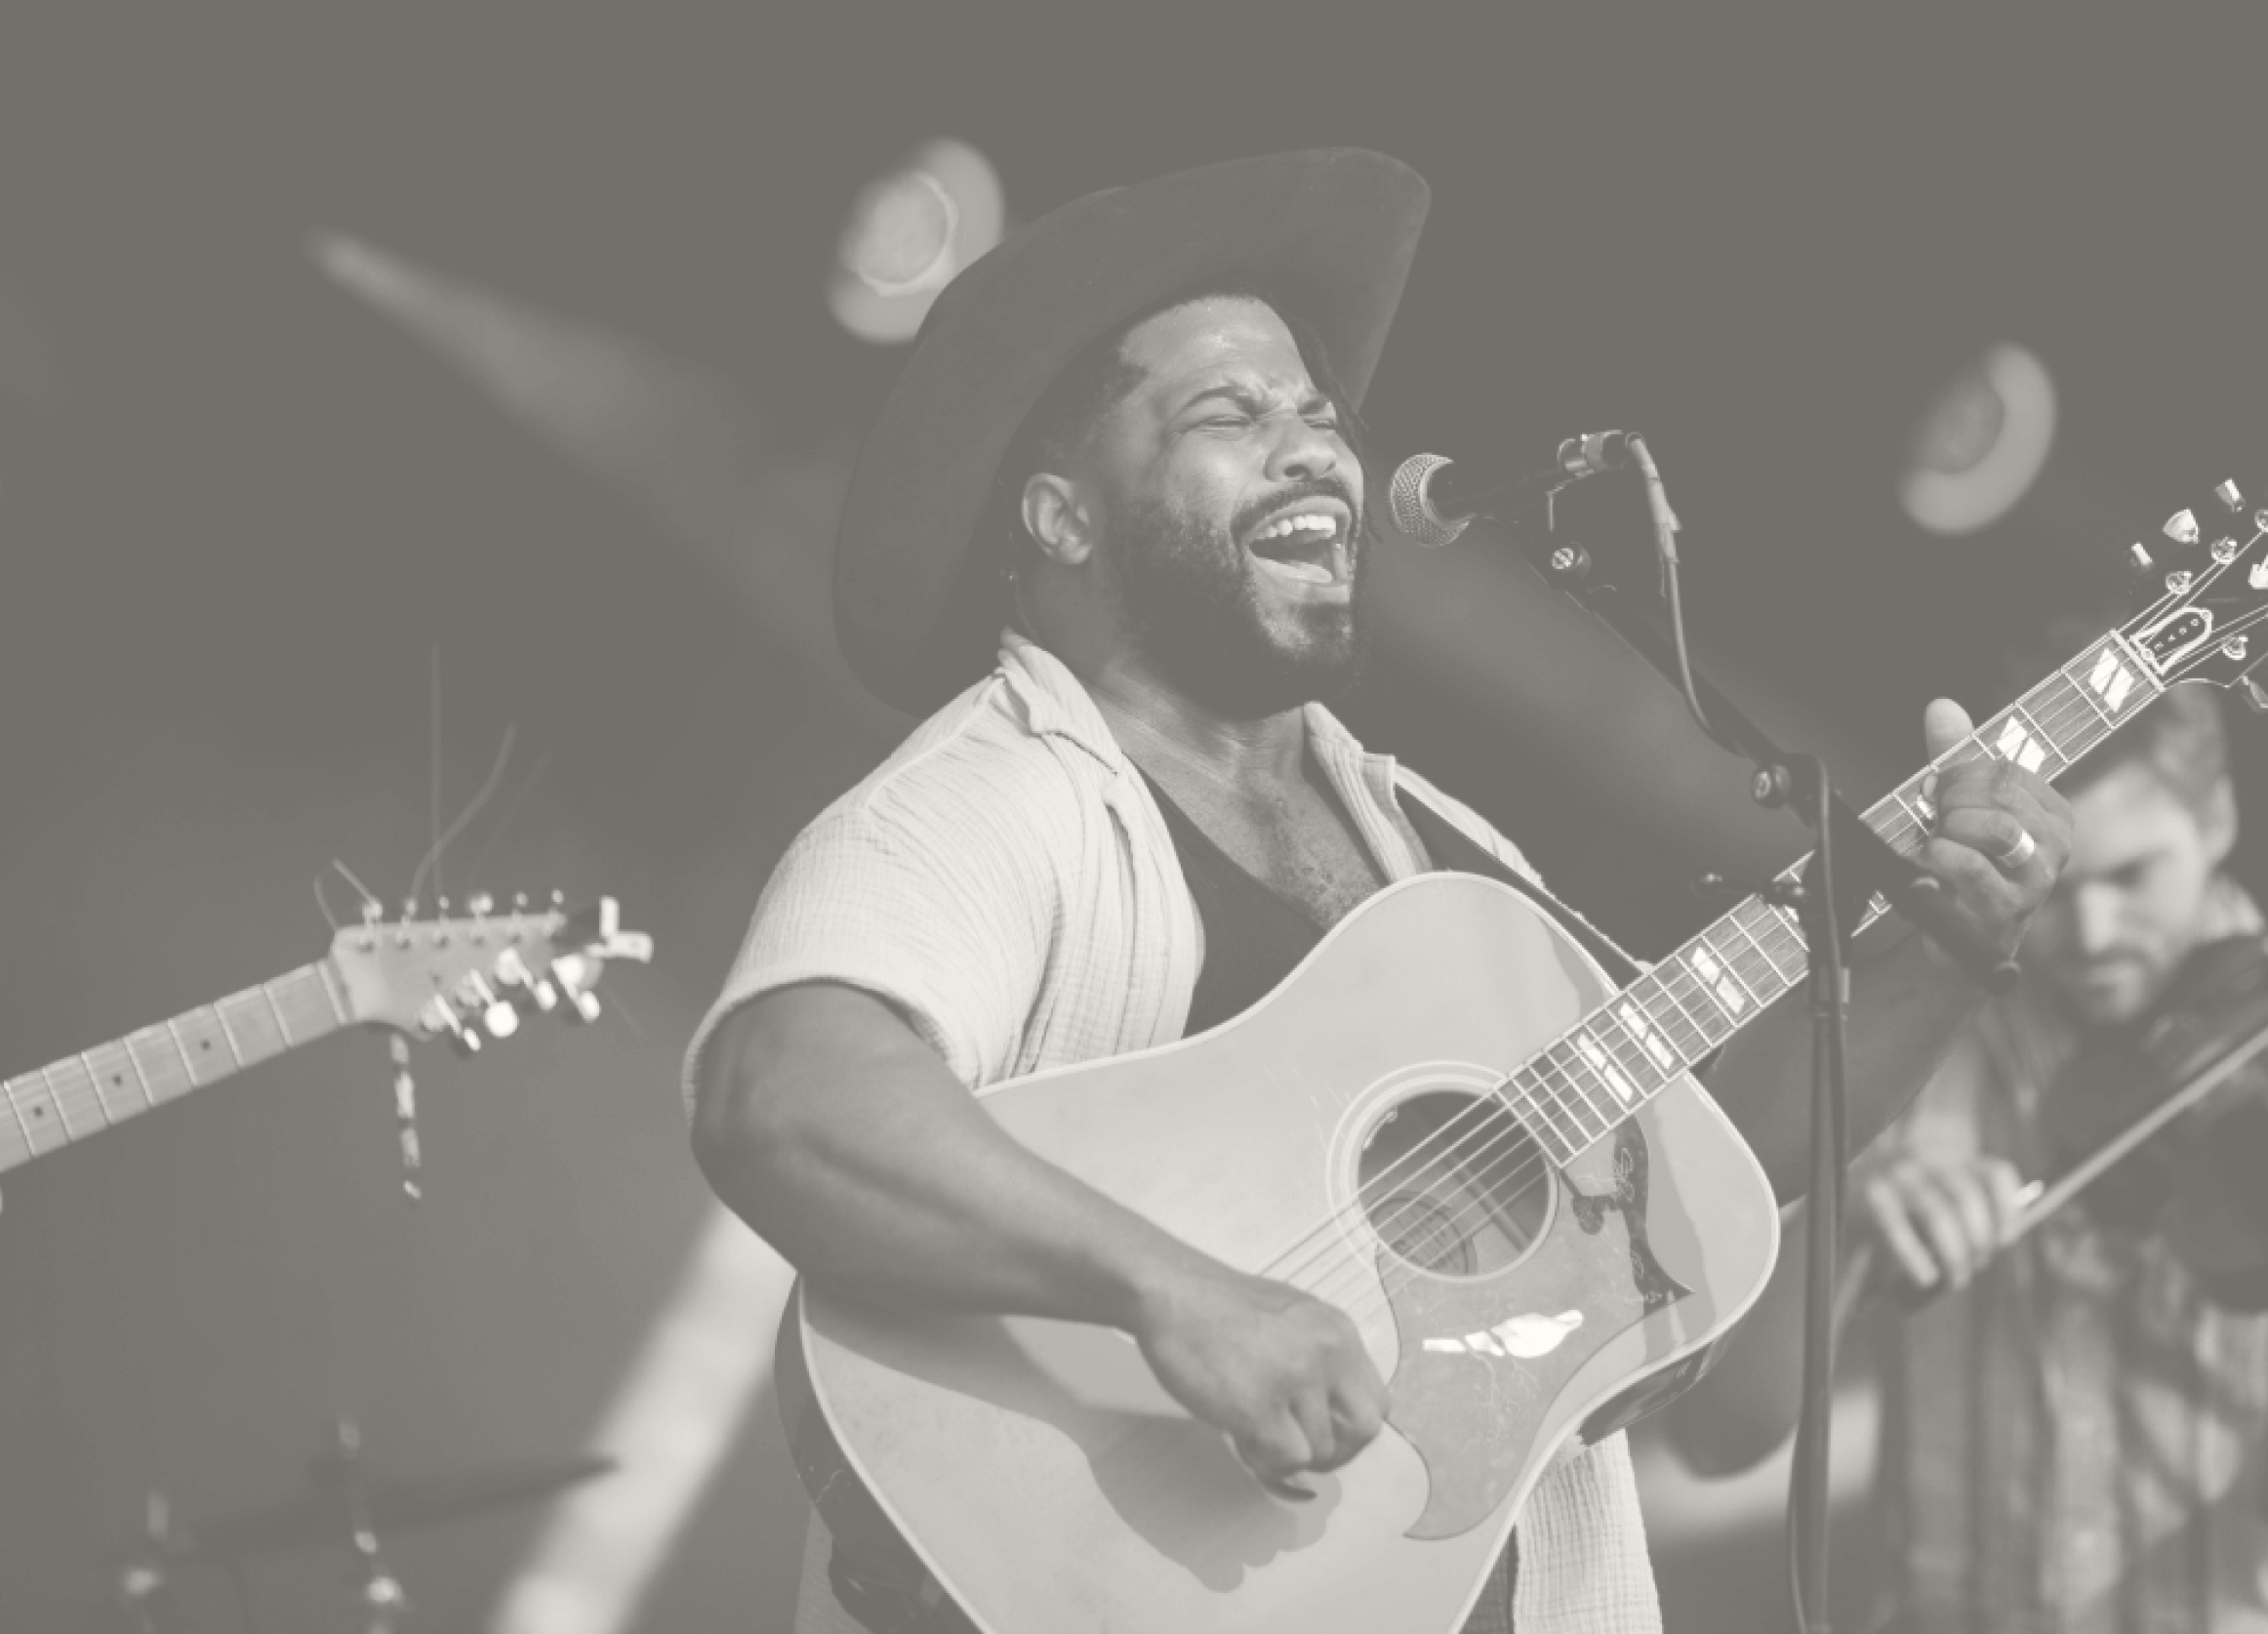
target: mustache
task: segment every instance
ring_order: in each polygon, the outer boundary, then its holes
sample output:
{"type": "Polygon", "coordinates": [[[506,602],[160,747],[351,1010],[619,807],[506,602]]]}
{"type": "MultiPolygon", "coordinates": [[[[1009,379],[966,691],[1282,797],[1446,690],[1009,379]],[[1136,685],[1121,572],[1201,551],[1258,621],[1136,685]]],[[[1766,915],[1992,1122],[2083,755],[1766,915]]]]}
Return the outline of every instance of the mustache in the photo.
{"type": "Polygon", "coordinates": [[[1362,507],[1349,483],[1335,475],[1301,480],[1240,510],[1232,520],[1231,538],[1240,538],[1255,524],[1290,505],[1311,499],[1333,499],[1345,504],[1353,519],[1350,534],[1351,541],[1360,541],[1366,530],[1366,517],[1362,507]]]}

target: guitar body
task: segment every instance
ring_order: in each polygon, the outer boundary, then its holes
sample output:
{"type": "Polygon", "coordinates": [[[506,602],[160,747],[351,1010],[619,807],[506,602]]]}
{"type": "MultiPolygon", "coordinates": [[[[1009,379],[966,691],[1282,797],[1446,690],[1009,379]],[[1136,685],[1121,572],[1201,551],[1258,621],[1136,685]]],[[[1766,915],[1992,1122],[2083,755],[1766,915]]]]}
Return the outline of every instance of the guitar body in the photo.
{"type": "Polygon", "coordinates": [[[1269,1495],[1219,1436],[1168,1398],[1125,1335],[1055,1321],[874,1309],[803,1286],[782,1330],[782,1410],[822,1413],[851,1465],[946,1589],[990,1634],[1454,1631],[1474,1602],[1528,1493],[1564,1445],[1595,1440],[1697,1377],[1714,1345],[1760,1291],[1776,1252],[1778,1212],[1760,1167],[1726,1119],[1689,1078],[1676,1081],[1562,1169],[1546,1163],[1488,1089],[1611,996],[1608,982],[1564,931],[1517,891],[1468,875],[1427,875],[1383,891],[1347,918],[1266,1001],[1209,1033],[1165,1046],[995,1085],[983,1101],[1017,1139],[1206,1251],[1331,1299],[1353,1314],[1392,1393],[1387,1430],[1302,1504],[1269,1495]]]}

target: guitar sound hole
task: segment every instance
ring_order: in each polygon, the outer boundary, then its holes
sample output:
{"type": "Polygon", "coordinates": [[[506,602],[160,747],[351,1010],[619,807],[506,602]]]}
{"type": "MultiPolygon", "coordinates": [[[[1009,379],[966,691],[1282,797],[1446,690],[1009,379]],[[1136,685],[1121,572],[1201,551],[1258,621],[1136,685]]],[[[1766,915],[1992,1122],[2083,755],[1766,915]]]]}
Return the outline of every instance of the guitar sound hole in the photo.
{"type": "Polygon", "coordinates": [[[1438,1089],[1397,1102],[1369,1131],[1357,1164],[1358,1194],[1367,1219],[1391,1251],[1408,1265],[1439,1276],[1485,1276],[1519,1259],[1548,1222],[1552,1194],[1550,1165],[1519,1123],[1494,1098],[1438,1089]]]}

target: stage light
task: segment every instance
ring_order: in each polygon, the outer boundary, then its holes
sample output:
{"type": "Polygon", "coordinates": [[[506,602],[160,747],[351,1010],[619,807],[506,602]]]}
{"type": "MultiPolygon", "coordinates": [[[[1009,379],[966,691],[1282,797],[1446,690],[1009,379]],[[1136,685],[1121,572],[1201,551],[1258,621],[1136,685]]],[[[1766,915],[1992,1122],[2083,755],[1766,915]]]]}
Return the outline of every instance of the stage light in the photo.
{"type": "Polygon", "coordinates": [[[941,139],[924,144],[903,164],[863,188],[849,212],[827,293],[831,311],[850,333],[877,345],[911,340],[935,296],[955,273],[996,244],[1003,229],[1004,199],[998,174],[985,156],[964,143],[941,139]]]}
{"type": "Polygon", "coordinates": [[[2006,344],[1994,346],[1947,384],[1921,417],[1899,491],[1905,511],[1919,526],[1941,536],[1974,533],[2003,517],[2031,490],[2046,462],[2056,431],[2056,393],[2044,363],[2029,349],[2006,344]]]}

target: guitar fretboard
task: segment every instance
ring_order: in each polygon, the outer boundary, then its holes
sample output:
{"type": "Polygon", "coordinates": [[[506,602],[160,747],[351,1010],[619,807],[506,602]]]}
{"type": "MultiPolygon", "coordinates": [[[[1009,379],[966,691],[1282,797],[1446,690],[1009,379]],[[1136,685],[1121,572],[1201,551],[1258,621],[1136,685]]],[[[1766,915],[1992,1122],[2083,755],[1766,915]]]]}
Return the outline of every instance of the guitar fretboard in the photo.
{"type": "MultiPolygon", "coordinates": [[[[1660,1090],[1695,1066],[1776,1000],[1806,979],[1807,955],[1795,913],[1752,896],[1661,961],[1510,1077],[1501,1089],[1549,1157],[1561,1164],[1607,1134],[1660,1090]]],[[[2011,761],[2052,780],[2163,692],[2164,686],[2116,631],[2098,641],[1867,811],[1863,820],[1899,853],[1911,856],[1928,836],[1933,813],[1923,791],[1933,767],[1986,757],[2011,761]]],[[[1879,902],[1867,911],[1866,923],[1885,910],[1879,902]]],[[[1803,867],[1800,861],[1781,877],[1792,879],[1803,867]]]]}
{"type": "Polygon", "coordinates": [[[0,1083],[0,1172],[340,1029],[350,1019],[326,961],[313,964],[0,1083]]]}

